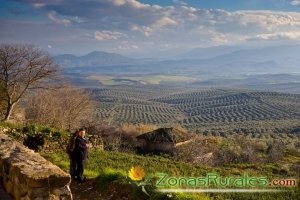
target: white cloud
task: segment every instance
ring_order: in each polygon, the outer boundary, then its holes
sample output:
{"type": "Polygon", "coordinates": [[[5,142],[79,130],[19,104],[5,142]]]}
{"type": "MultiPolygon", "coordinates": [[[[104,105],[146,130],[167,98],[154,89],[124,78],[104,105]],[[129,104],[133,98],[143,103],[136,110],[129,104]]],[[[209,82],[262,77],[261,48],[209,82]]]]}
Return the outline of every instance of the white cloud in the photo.
{"type": "Polygon", "coordinates": [[[118,48],[120,50],[128,50],[136,49],[140,48],[136,45],[119,45],[118,48]]]}
{"type": "Polygon", "coordinates": [[[210,35],[211,35],[210,40],[216,45],[224,45],[224,44],[228,43],[229,40],[225,34],[223,34],[215,32],[212,31],[210,35]]]}
{"type": "Polygon", "coordinates": [[[262,40],[276,40],[280,39],[295,40],[300,40],[300,31],[296,31],[294,32],[284,32],[274,33],[264,34],[260,34],[256,36],[254,38],[250,38],[247,40],[253,40],[257,39],[262,40]]]}
{"type": "Polygon", "coordinates": [[[149,26],[144,26],[132,25],[131,28],[132,31],[137,31],[142,32],[145,36],[149,36],[156,32],[161,30],[167,27],[177,25],[178,23],[174,20],[168,17],[162,17],[149,26]]]}
{"type": "Polygon", "coordinates": [[[66,19],[60,19],[56,17],[56,12],[54,11],[50,11],[48,14],[48,18],[55,23],[58,24],[66,26],[69,26],[72,22],[70,20],[66,19]]]}
{"type": "MultiPolygon", "coordinates": [[[[180,0],[173,0],[179,3],[175,6],[171,6],[149,5],[136,0],[87,0],[83,1],[79,0],[55,0],[51,1],[31,0],[23,0],[30,1],[32,6],[34,6],[47,14],[49,19],[56,24],[67,26],[74,23],[67,30],[71,32],[65,35],[72,35],[75,31],[80,31],[84,34],[75,39],[83,42],[89,40],[110,41],[102,44],[117,49],[124,49],[129,48],[133,50],[139,47],[139,50],[149,48],[159,48],[158,44],[169,44],[167,48],[178,47],[189,48],[199,46],[208,46],[226,44],[230,45],[233,44],[258,40],[270,41],[281,40],[287,40],[300,41],[299,33],[300,27],[300,13],[296,12],[285,12],[261,10],[242,11],[228,11],[217,9],[200,9],[184,5],[180,5],[180,0]],[[127,40],[128,44],[119,43],[127,40]],[[150,45],[149,41],[154,43],[150,45]]],[[[295,5],[300,4],[300,0],[288,1],[284,1],[295,5]]],[[[3,32],[11,29],[7,28],[2,30],[3,32]]],[[[57,48],[56,43],[52,43],[57,48]]]]}
{"type": "Polygon", "coordinates": [[[108,0],[109,3],[111,1],[114,5],[119,6],[127,6],[135,8],[142,8],[150,6],[151,5],[140,3],[139,1],[133,0],[108,0]]]}
{"type": "Polygon", "coordinates": [[[133,25],[131,27],[131,31],[138,31],[142,33],[146,36],[148,37],[149,36],[154,32],[153,28],[147,26],[143,26],[133,25]]]}
{"type": "Polygon", "coordinates": [[[121,6],[125,4],[127,2],[124,0],[113,0],[113,4],[119,6],[121,6]]]}
{"type": "Polygon", "coordinates": [[[33,7],[37,8],[41,8],[45,6],[47,4],[41,3],[35,3],[34,2],[33,7]]]}
{"type": "Polygon", "coordinates": [[[72,21],[78,23],[82,23],[85,21],[83,19],[77,16],[76,16],[72,18],[72,21]]]}
{"type": "Polygon", "coordinates": [[[288,28],[298,27],[300,24],[300,13],[284,12],[259,11],[241,11],[233,13],[233,15],[236,19],[235,20],[243,26],[248,26],[250,25],[255,26],[260,29],[263,29],[271,31],[282,28],[288,28]]]}
{"type": "Polygon", "coordinates": [[[188,5],[187,2],[186,2],[182,0],[173,0],[173,3],[183,5],[188,5]]]}
{"type": "Polygon", "coordinates": [[[124,34],[119,32],[114,31],[116,32],[110,31],[95,31],[94,33],[94,37],[95,39],[100,41],[111,40],[117,40],[123,37],[128,37],[124,34]]]}
{"type": "Polygon", "coordinates": [[[166,26],[173,25],[177,25],[177,22],[169,17],[162,17],[162,18],[156,21],[153,26],[160,28],[166,26]]]}
{"type": "Polygon", "coordinates": [[[294,0],[289,3],[294,6],[295,6],[300,4],[300,0],[294,0]]]}

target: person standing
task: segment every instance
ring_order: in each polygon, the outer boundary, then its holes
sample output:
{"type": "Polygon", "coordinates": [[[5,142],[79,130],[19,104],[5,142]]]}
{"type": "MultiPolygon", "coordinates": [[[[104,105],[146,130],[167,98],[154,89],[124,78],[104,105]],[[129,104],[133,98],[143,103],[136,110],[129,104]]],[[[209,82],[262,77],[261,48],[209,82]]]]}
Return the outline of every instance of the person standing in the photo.
{"type": "Polygon", "coordinates": [[[86,132],[85,129],[80,129],[78,133],[78,135],[75,140],[74,154],[75,164],[76,162],[76,167],[74,175],[75,175],[75,180],[76,180],[80,183],[85,181],[84,177],[83,179],[84,166],[87,159],[87,155],[88,151],[87,141],[85,140],[85,136],[86,132]]]}

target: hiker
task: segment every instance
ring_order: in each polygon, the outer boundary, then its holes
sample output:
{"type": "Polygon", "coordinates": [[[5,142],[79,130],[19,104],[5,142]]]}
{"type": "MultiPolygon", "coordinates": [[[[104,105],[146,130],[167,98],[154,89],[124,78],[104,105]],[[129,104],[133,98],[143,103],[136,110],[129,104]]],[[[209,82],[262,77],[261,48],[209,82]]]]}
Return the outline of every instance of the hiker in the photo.
{"type": "Polygon", "coordinates": [[[80,183],[85,181],[84,177],[83,179],[84,165],[87,159],[87,153],[88,147],[87,142],[84,138],[86,133],[85,129],[80,129],[78,133],[78,135],[75,140],[75,146],[73,151],[74,155],[74,160],[76,165],[75,174],[75,180],[76,180],[80,183]]]}
{"type": "Polygon", "coordinates": [[[69,171],[72,179],[74,180],[77,178],[75,177],[76,165],[74,151],[75,145],[75,141],[79,133],[79,130],[76,130],[71,136],[67,147],[67,151],[66,151],[69,157],[70,161],[70,169],[69,171]]]}

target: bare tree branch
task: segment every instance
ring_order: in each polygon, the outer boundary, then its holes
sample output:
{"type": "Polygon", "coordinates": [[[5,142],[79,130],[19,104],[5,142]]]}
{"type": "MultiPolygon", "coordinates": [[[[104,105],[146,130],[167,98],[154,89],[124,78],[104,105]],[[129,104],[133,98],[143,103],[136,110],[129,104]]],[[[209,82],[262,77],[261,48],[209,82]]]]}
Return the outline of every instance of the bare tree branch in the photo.
{"type": "Polygon", "coordinates": [[[82,121],[92,120],[95,105],[89,93],[81,89],[75,88],[69,85],[65,85],[58,88],[54,88],[47,90],[41,90],[27,98],[26,112],[26,117],[29,123],[35,123],[43,125],[48,125],[64,129],[72,129],[80,127],[82,121]]]}
{"type": "Polygon", "coordinates": [[[29,89],[33,89],[43,87],[44,83],[51,79],[56,75],[58,71],[58,67],[53,61],[49,55],[38,48],[32,45],[4,44],[0,45],[0,46],[0,79],[3,83],[4,89],[6,96],[6,98],[1,100],[6,102],[6,112],[3,120],[9,120],[15,104],[19,102],[24,96],[28,91],[29,89]]]}

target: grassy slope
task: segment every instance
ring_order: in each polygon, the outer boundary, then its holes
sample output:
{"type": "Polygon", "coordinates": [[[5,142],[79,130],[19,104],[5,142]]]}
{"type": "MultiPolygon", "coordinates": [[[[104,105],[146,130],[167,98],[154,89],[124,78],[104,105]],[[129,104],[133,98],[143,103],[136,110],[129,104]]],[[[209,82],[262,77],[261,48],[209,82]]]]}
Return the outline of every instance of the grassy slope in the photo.
{"type": "MultiPolygon", "coordinates": [[[[101,151],[91,151],[85,173],[86,176],[91,178],[100,177],[101,185],[110,184],[106,181],[112,181],[117,179],[125,181],[127,175],[127,171],[133,166],[140,166],[144,168],[147,173],[153,174],[157,172],[164,172],[171,175],[182,176],[202,176],[210,172],[216,172],[224,176],[232,175],[237,176],[246,173],[253,176],[256,175],[266,176],[272,178],[294,177],[294,173],[287,171],[283,173],[281,166],[276,164],[268,164],[263,166],[259,166],[254,164],[240,164],[214,168],[174,161],[170,159],[159,156],[143,156],[131,154],[101,151]]],[[[300,198],[299,194],[294,192],[289,192],[287,193],[261,194],[236,194],[232,193],[228,194],[212,194],[202,195],[181,194],[173,195],[173,199],[274,199],[275,197],[278,199],[295,199],[300,198]]],[[[42,154],[50,161],[68,171],[69,162],[67,156],[63,151],[58,153],[42,154]]],[[[299,160],[299,157],[292,157],[288,156],[285,161],[291,162],[291,160],[295,161],[299,160]]],[[[155,199],[163,198],[162,196],[158,197],[155,199]]]]}
{"type": "MultiPolygon", "coordinates": [[[[196,165],[182,162],[178,162],[161,156],[145,156],[133,154],[115,152],[103,151],[91,151],[89,155],[89,160],[86,167],[86,175],[89,177],[95,177],[107,168],[111,168],[120,170],[125,173],[133,166],[140,166],[144,168],[146,172],[153,173],[159,172],[163,172],[167,173],[171,175],[180,176],[197,176],[206,175],[207,172],[216,172],[222,175],[241,175],[244,173],[248,173],[250,175],[263,175],[271,177],[282,177],[285,175],[294,175],[290,172],[283,174],[278,171],[283,170],[279,165],[275,164],[258,165],[252,164],[236,164],[228,165],[221,167],[209,167],[201,165],[196,165]]],[[[59,152],[57,153],[41,153],[44,157],[64,169],[67,170],[69,166],[69,161],[67,155],[63,152],[59,152]]],[[[294,159],[299,160],[299,157],[293,157],[289,156],[286,160],[294,159]]],[[[284,165],[283,163],[280,165],[284,165]]]]}

